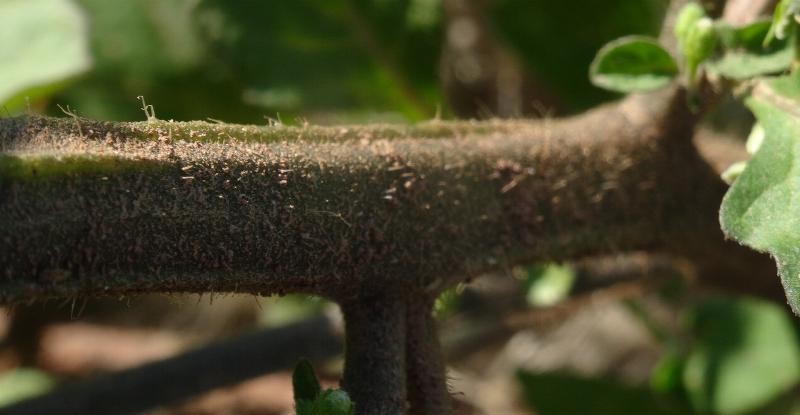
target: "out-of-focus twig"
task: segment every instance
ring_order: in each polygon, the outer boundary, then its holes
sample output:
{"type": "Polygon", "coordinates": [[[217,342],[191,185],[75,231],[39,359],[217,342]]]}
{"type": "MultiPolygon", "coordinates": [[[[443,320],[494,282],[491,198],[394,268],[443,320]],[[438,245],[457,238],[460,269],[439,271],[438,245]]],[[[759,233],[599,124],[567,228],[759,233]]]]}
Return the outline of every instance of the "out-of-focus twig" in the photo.
{"type": "Polygon", "coordinates": [[[221,387],[230,386],[255,377],[281,370],[290,369],[300,357],[317,360],[330,358],[342,353],[342,344],[331,318],[321,316],[279,328],[256,332],[231,340],[216,344],[172,358],[131,369],[102,376],[61,388],[49,394],[0,409],[0,415],[43,414],[53,415],[114,414],[134,414],[160,406],[179,403],[193,396],[221,387]]]}

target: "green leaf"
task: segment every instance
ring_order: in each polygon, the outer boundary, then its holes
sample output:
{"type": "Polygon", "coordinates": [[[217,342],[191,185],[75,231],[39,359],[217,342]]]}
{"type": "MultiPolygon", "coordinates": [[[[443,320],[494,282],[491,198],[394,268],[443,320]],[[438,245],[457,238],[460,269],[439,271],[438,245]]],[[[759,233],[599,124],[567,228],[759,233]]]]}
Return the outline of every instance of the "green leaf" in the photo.
{"type": "Polygon", "coordinates": [[[789,112],[796,115],[798,114],[797,107],[800,103],[800,72],[796,72],[790,75],[772,78],[765,80],[762,84],[763,88],[762,93],[758,94],[761,98],[768,101],[789,112]]]}
{"type": "Polygon", "coordinates": [[[543,307],[556,304],[568,296],[575,280],[575,272],[573,268],[567,265],[551,264],[545,265],[533,266],[528,269],[528,275],[526,283],[527,287],[527,300],[530,305],[543,307]]]}
{"type": "Polygon", "coordinates": [[[764,46],[768,45],[775,39],[783,39],[787,37],[787,32],[793,20],[795,14],[800,13],[800,0],[781,0],[777,5],[774,12],[772,22],[768,32],[764,40],[764,46]]]}
{"type": "Polygon", "coordinates": [[[698,69],[703,62],[710,57],[716,46],[717,42],[717,35],[713,21],[709,18],[705,17],[698,20],[689,30],[682,48],[685,57],[688,75],[691,82],[696,82],[698,69]]]}
{"type": "Polygon", "coordinates": [[[705,11],[702,6],[694,2],[690,2],[682,7],[678,15],[674,28],[674,33],[682,49],[687,41],[690,33],[700,19],[704,18],[706,15],[705,11]]]}
{"type": "Polygon", "coordinates": [[[723,181],[730,185],[738,178],[747,166],[747,161],[740,161],[732,164],[726,170],[721,173],[721,177],[723,181]]]}
{"type": "Polygon", "coordinates": [[[726,235],[756,250],[769,253],[775,258],[788,301],[795,313],[800,312],[800,169],[796,166],[800,165],[800,105],[796,99],[800,94],[800,79],[797,74],[760,83],[747,103],[764,129],[763,143],[723,199],[720,215],[722,228],[726,235]]]}
{"type": "Polygon", "coordinates": [[[762,126],[757,122],[755,122],[747,138],[746,145],[746,151],[752,155],[756,153],[762,144],[764,139],[764,130],[762,126]]]}
{"type": "MultiPolygon", "coordinates": [[[[154,106],[160,118],[182,120],[213,118],[231,122],[259,124],[279,113],[284,123],[295,123],[297,115],[313,123],[337,123],[421,119],[433,117],[438,103],[443,103],[437,71],[443,21],[434,0],[335,1],[321,0],[266,1],[260,0],[141,0],[133,1],[75,0],[83,6],[91,23],[91,43],[96,65],[91,74],[59,95],[58,102],[80,110],[83,117],[117,120],[142,120],[135,97],[143,94],[154,106]]],[[[50,106],[52,115],[61,115],[60,110],[50,106]]]]}
{"type": "Polygon", "coordinates": [[[441,293],[434,302],[433,311],[434,316],[439,319],[445,319],[451,316],[456,310],[459,303],[461,294],[463,291],[463,285],[459,284],[459,285],[449,288],[441,293]]]}
{"type": "Polygon", "coordinates": [[[767,35],[770,25],[770,21],[759,21],[740,28],[735,28],[723,25],[718,27],[721,42],[724,48],[724,53],[719,57],[708,62],[708,69],[727,78],[738,80],[743,80],[762,75],[781,72],[788,69],[793,59],[795,43],[793,38],[789,38],[771,42],[766,48],[763,41],[767,35]]]}
{"type": "Polygon", "coordinates": [[[301,359],[295,367],[292,378],[296,413],[299,415],[348,415],[352,414],[353,408],[353,404],[349,396],[345,391],[337,389],[330,389],[322,390],[312,365],[307,359],[301,359]]]}
{"type": "Polygon", "coordinates": [[[717,42],[717,32],[713,21],[707,17],[704,8],[696,3],[688,3],[681,10],[677,18],[674,30],[678,43],[680,49],[684,55],[688,77],[690,85],[694,85],[697,80],[697,75],[698,69],[703,62],[710,57],[716,46],[717,42]]]}
{"type": "Polygon", "coordinates": [[[16,369],[16,370],[4,373],[0,377],[0,407],[9,405],[18,401],[42,394],[50,390],[55,384],[54,379],[48,375],[40,371],[32,369],[16,369]]]}
{"type": "Polygon", "coordinates": [[[535,373],[520,371],[517,376],[521,384],[525,401],[540,415],[609,415],[632,414],[664,415],[669,414],[684,414],[688,412],[680,409],[678,402],[670,402],[665,399],[659,399],[646,387],[628,385],[611,379],[579,377],[567,374],[553,373],[535,373]]]}
{"type": "Polygon", "coordinates": [[[13,109],[21,107],[26,96],[32,99],[52,94],[57,89],[65,85],[65,81],[89,69],[91,65],[86,24],[81,11],[69,0],[5,0],[0,3],[0,77],[0,104],[13,109]]]}
{"type": "Polygon", "coordinates": [[[294,396],[295,401],[313,401],[321,394],[321,387],[311,363],[307,359],[302,359],[296,364],[292,377],[294,396]]]}
{"type": "Polygon", "coordinates": [[[328,389],[319,397],[317,405],[317,415],[348,415],[352,414],[354,406],[348,394],[344,390],[336,389],[328,389]]]}
{"type": "Polygon", "coordinates": [[[738,80],[746,80],[757,76],[777,73],[788,69],[794,55],[793,49],[788,47],[774,53],[761,55],[742,51],[734,51],[726,52],[722,58],[709,64],[708,69],[717,73],[727,78],[738,80]]]}
{"type": "Polygon", "coordinates": [[[655,39],[642,36],[629,36],[612,41],[599,50],[590,68],[590,79],[595,85],[618,92],[638,92],[654,90],[667,86],[678,73],[678,69],[674,60],[666,50],[659,45],[655,39]]]}
{"type": "Polygon", "coordinates": [[[674,349],[667,349],[652,372],[650,380],[650,385],[653,390],[662,393],[669,393],[679,391],[682,386],[682,381],[683,367],[686,362],[679,352],[674,349]]]}
{"type": "Polygon", "coordinates": [[[295,400],[295,409],[296,415],[316,415],[316,401],[299,400],[295,400]]]}
{"type": "Polygon", "coordinates": [[[292,323],[317,315],[323,311],[328,304],[327,301],[319,297],[297,294],[291,294],[282,296],[273,296],[262,299],[262,311],[259,317],[259,324],[268,327],[276,327],[287,324],[292,323]]]}
{"type": "Polygon", "coordinates": [[[442,5],[442,0],[410,0],[406,14],[406,20],[409,26],[418,29],[429,30],[435,28],[438,23],[441,19],[442,5]]]}
{"type": "Polygon", "coordinates": [[[689,323],[696,341],[686,361],[683,373],[684,384],[690,400],[699,412],[724,415],[741,414],[762,407],[795,385],[800,381],[800,352],[791,319],[779,306],[762,300],[746,299],[716,298],[701,304],[689,313],[689,323]]]}
{"type": "Polygon", "coordinates": [[[593,86],[587,74],[587,69],[601,47],[609,41],[626,35],[637,34],[654,36],[659,33],[667,4],[664,0],[613,0],[573,2],[548,0],[502,0],[488,2],[488,17],[492,28],[514,52],[528,73],[533,73],[536,77],[559,102],[565,112],[572,113],[595,106],[617,96],[607,91],[593,86]],[[564,28],[577,28],[574,30],[564,30],[564,28]]]}

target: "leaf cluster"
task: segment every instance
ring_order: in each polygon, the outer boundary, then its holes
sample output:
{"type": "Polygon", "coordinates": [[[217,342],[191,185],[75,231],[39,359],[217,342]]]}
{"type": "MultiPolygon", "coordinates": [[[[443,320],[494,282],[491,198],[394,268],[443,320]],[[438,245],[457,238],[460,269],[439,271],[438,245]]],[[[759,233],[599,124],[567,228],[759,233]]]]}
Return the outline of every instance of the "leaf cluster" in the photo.
{"type": "Polygon", "coordinates": [[[792,18],[782,12],[783,8],[791,12],[793,2],[784,1],[788,6],[779,7],[773,21],[762,20],[740,27],[734,27],[720,20],[712,20],[698,3],[688,3],[677,16],[674,32],[679,48],[680,56],[674,56],[654,38],[641,36],[627,36],[611,42],[599,50],[590,68],[590,78],[595,85],[611,90],[625,93],[649,91],[662,88],[672,83],[681,72],[685,73],[685,85],[695,89],[704,71],[709,77],[740,81],[762,76],[776,74],[789,70],[795,56],[796,32],[792,18]]]}
{"type": "Polygon", "coordinates": [[[346,391],[339,389],[322,389],[312,365],[308,360],[302,360],[297,363],[292,377],[295,403],[297,415],[351,415],[353,412],[354,405],[346,391]]]}
{"type": "MultiPolygon", "coordinates": [[[[800,4],[799,0],[782,0],[777,6],[772,19],[757,22],[741,27],[733,27],[721,21],[712,21],[698,4],[691,3],[684,7],[677,20],[675,32],[681,52],[687,87],[695,88],[702,72],[712,81],[721,80],[746,87],[745,102],[757,119],[746,148],[754,154],[751,160],[734,164],[722,176],[731,186],[723,201],[720,211],[721,226],[727,236],[758,251],[767,252],[775,258],[788,301],[795,312],[800,314],[800,197],[800,141],[800,73],[797,69],[800,4]]],[[[638,37],[628,37],[610,43],[599,51],[591,68],[591,79],[596,85],[622,92],[637,92],[661,88],[671,83],[679,73],[678,61],[653,39],[638,37]]]]}

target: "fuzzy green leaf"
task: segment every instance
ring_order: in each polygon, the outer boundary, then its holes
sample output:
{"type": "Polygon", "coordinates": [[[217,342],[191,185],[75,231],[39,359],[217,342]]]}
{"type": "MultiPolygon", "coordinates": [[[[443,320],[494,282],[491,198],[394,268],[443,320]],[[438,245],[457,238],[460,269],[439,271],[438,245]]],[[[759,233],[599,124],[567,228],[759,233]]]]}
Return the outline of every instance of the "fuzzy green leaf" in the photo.
{"type": "Polygon", "coordinates": [[[800,167],[800,100],[800,77],[792,75],[761,82],[754,90],[753,96],[746,101],[764,130],[763,143],[723,199],[720,215],[722,228],[726,235],[756,250],[769,253],[775,258],[788,301],[795,313],[800,312],[800,167]]]}
{"type": "Polygon", "coordinates": [[[678,73],[677,65],[669,53],[652,38],[641,36],[629,36],[612,41],[599,50],[590,68],[590,79],[597,86],[614,91],[627,93],[648,91],[657,89],[667,86],[678,73]]]}
{"type": "Polygon", "coordinates": [[[0,103],[12,109],[21,107],[26,96],[32,99],[50,94],[63,85],[65,81],[87,70],[91,64],[88,43],[88,33],[82,13],[70,0],[5,0],[0,3],[0,50],[0,103]]]}

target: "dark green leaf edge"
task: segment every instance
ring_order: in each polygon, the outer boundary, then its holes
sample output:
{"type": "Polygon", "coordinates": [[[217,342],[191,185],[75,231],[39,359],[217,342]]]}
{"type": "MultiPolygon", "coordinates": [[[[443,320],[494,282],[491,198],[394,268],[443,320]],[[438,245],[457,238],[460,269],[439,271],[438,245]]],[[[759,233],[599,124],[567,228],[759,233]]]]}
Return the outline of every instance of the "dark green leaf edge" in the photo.
{"type": "Polygon", "coordinates": [[[599,50],[590,66],[589,75],[593,84],[599,87],[613,91],[626,93],[635,92],[645,92],[659,89],[669,85],[678,73],[678,67],[673,57],[653,37],[633,35],[617,39],[606,44],[599,50]],[[609,64],[609,60],[632,45],[640,45],[647,48],[652,57],[656,57],[661,60],[660,64],[645,69],[628,66],[628,72],[610,73],[603,73],[604,66],[609,64]]]}
{"type": "Polygon", "coordinates": [[[746,103],[766,131],[764,142],[724,197],[720,211],[720,224],[726,236],[758,251],[770,254],[775,260],[788,303],[796,314],[800,316],[800,163],[800,105],[785,93],[795,96],[794,89],[800,89],[798,76],[793,75],[770,80],[759,85],[746,103]],[[785,91],[781,95],[773,87],[785,91]]]}

